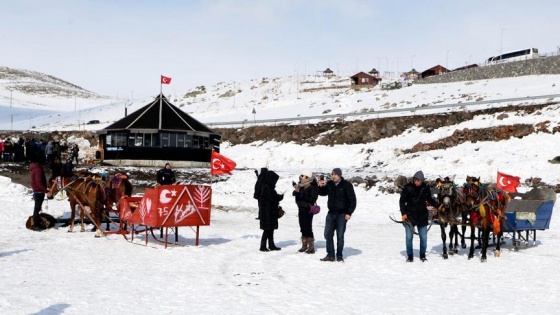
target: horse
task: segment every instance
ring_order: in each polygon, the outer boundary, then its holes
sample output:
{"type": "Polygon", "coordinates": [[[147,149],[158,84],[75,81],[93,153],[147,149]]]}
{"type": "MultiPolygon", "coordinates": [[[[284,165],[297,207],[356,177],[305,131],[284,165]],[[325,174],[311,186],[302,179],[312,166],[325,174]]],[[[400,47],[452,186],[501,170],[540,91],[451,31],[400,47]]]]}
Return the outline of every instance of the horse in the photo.
{"type": "MultiPolygon", "coordinates": [[[[109,216],[109,212],[112,212],[113,207],[117,207],[117,214],[119,211],[119,202],[121,198],[127,196],[131,196],[132,194],[133,187],[127,176],[119,173],[116,173],[107,183],[105,189],[106,197],[106,204],[105,208],[107,217],[109,216]]],[[[106,223],[106,230],[110,230],[109,229],[110,220],[108,219],[106,223]]]]}
{"type": "Polygon", "coordinates": [[[47,194],[47,199],[53,199],[56,194],[61,191],[66,191],[71,209],[71,213],[70,224],[68,232],[73,232],[76,209],[79,206],[81,210],[80,212],[81,232],[85,232],[84,217],[84,212],[90,218],[97,229],[94,237],[100,237],[102,233],[100,227],[102,213],[106,197],[105,190],[102,183],[87,176],[82,177],[74,176],[69,178],[59,177],[52,183],[50,190],[47,194]]]}
{"type": "Polygon", "coordinates": [[[489,242],[489,237],[491,230],[496,238],[496,247],[494,253],[494,257],[499,257],[501,252],[500,245],[503,232],[501,227],[504,222],[504,216],[505,208],[510,199],[509,195],[502,190],[484,185],[480,183],[480,177],[467,176],[467,181],[463,186],[462,190],[465,197],[465,205],[470,215],[471,237],[471,246],[468,257],[470,259],[474,257],[474,228],[480,223],[479,227],[482,233],[481,244],[481,261],[484,262],[487,260],[487,250],[489,242]]]}
{"type": "Polygon", "coordinates": [[[463,210],[460,197],[460,192],[457,186],[451,178],[445,177],[442,181],[439,177],[436,181],[437,197],[437,202],[441,205],[437,212],[438,221],[440,226],[443,246],[443,258],[447,260],[448,256],[446,241],[446,229],[448,224],[450,226],[449,237],[449,254],[452,255],[458,253],[459,243],[458,239],[461,238],[461,247],[466,248],[464,236],[466,228],[464,224],[467,220],[467,212],[463,210]],[[459,232],[458,225],[462,224],[462,233],[459,232]],[[461,222],[457,221],[460,216],[461,222]]]}

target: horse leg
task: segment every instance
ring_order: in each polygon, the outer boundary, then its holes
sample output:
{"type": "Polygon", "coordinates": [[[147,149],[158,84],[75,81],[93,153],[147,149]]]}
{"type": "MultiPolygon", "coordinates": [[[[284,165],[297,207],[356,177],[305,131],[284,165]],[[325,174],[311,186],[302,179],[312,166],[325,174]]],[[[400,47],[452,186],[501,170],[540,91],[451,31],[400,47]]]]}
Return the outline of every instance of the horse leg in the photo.
{"type": "Polygon", "coordinates": [[[443,258],[446,259],[448,258],[447,248],[446,241],[445,224],[440,221],[441,236],[443,245],[443,258]]]}
{"type": "Polygon", "coordinates": [[[459,248],[458,241],[458,234],[459,234],[457,225],[456,224],[452,224],[450,230],[451,230],[449,234],[453,236],[449,236],[454,240],[453,245],[453,249],[451,253],[456,254],[454,253],[458,253],[458,246],[459,248]]]}
{"type": "Polygon", "coordinates": [[[489,241],[490,229],[490,225],[487,219],[488,218],[483,218],[481,226],[482,230],[482,236],[481,257],[481,262],[485,262],[487,259],[487,249],[489,241]]]}
{"type": "MultiPolygon", "coordinates": [[[[96,227],[97,226],[101,227],[101,214],[102,216],[103,211],[101,208],[98,212],[97,210],[94,217],[94,221],[96,227]]],[[[95,237],[98,238],[102,236],[103,234],[102,230],[101,228],[97,228],[96,230],[95,237]]]]}
{"type": "Polygon", "coordinates": [[[471,243],[469,252],[468,259],[472,259],[474,256],[474,251],[475,247],[474,245],[475,233],[476,233],[474,224],[471,221],[470,227],[471,231],[470,236],[471,243]]]}
{"type": "Polygon", "coordinates": [[[70,204],[71,212],[70,220],[70,224],[68,230],[69,233],[72,233],[74,228],[74,222],[75,218],[76,208],[78,206],[76,202],[72,200],[69,200],[70,204]]]}
{"type": "Polygon", "coordinates": [[[85,226],[84,219],[85,211],[88,211],[89,213],[89,206],[81,206],[80,209],[80,219],[81,227],[80,232],[85,232],[85,226]]]}
{"type": "MultiPolygon", "coordinates": [[[[463,249],[466,248],[466,244],[464,236],[465,236],[466,228],[467,228],[466,225],[463,225],[461,227],[462,232],[461,237],[461,246],[463,249]]],[[[467,213],[463,213],[462,216],[462,220],[463,224],[465,224],[466,223],[468,218],[467,217],[467,213]]]]}

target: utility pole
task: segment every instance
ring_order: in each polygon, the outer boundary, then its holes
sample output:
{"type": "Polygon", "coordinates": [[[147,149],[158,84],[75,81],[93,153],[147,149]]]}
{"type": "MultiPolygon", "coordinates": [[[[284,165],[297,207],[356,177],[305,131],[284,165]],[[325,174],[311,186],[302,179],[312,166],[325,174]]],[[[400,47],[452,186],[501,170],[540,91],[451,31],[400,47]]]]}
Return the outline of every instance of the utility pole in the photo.
{"type": "Polygon", "coordinates": [[[13,89],[9,88],[10,94],[10,108],[12,108],[12,95],[13,89]]]}
{"type": "Polygon", "coordinates": [[[256,125],[256,111],[254,107],[253,106],[252,113],[254,117],[254,122],[256,125]]]}
{"type": "Polygon", "coordinates": [[[502,41],[503,35],[503,31],[506,30],[502,28],[500,32],[500,61],[502,60],[502,56],[503,50],[502,51],[503,46],[502,43],[504,42],[502,41]]]}

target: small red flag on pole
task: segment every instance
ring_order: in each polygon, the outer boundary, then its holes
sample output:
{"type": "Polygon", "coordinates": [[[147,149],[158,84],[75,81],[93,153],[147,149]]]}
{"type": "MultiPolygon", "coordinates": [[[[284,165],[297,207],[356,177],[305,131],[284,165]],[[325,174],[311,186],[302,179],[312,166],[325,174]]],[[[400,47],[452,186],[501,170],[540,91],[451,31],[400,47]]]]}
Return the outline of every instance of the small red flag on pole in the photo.
{"type": "Polygon", "coordinates": [[[168,77],[161,75],[161,84],[170,84],[172,79],[171,77],[168,77]]]}
{"type": "Polygon", "coordinates": [[[520,182],[520,177],[509,175],[498,171],[497,174],[497,178],[496,187],[501,189],[509,193],[517,193],[517,189],[515,189],[519,186],[520,182]]]}
{"type": "Polygon", "coordinates": [[[236,163],[232,160],[224,156],[213,150],[212,149],[211,162],[211,174],[214,175],[230,174],[231,176],[231,171],[233,171],[236,166],[236,163]]]}

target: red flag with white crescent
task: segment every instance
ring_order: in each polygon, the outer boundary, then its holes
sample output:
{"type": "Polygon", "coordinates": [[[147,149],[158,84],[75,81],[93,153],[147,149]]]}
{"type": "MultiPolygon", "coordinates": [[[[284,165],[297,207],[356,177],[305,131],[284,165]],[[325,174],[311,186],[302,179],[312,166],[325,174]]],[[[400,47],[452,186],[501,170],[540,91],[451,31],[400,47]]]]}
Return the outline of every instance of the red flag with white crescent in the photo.
{"type": "Polygon", "coordinates": [[[170,84],[172,79],[171,77],[168,77],[161,75],[161,84],[170,84]]]}
{"type": "Polygon", "coordinates": [[[231,171],[236,167],[236,163],[232,160],[224,156],[213,150],[212,149],[211,162],[211,174],[214,175],[231,174],[231,171]]]}
{"type": "Polygon", "coordinates": [[[501,189],[509,193],[517,193],[517,189],[515,189],[519,186],[520,182],[520,177],[509,175],[498,171],[497,174],[497,178],[496,187],[501,189]]]}

